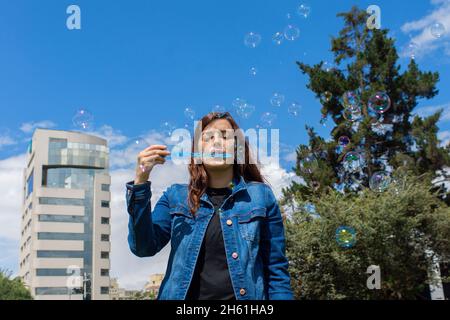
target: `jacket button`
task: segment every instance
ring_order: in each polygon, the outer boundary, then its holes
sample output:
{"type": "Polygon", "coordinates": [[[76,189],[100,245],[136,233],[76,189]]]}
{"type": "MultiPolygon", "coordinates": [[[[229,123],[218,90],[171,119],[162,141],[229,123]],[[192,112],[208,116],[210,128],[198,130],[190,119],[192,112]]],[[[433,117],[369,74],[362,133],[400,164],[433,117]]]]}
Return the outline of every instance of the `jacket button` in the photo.
{"type": "Polygon", "coordinates": [[[245,295],[246,294],[246,290],[243,288],[241,288],[239,292],[240,292],[240,295],[245,295]]]}
{"type": "Polygon", "coordinates": [[[233,258],[236,259],[238,258],[238,253],[237,252],[233,252],[232,255],[233,258]]]}
{"type": "Polygon", "coordinates": [[[226,222],[227,225],[230,226],[232,225],[232,220],[230,219],[229,218],[226,222]]]}

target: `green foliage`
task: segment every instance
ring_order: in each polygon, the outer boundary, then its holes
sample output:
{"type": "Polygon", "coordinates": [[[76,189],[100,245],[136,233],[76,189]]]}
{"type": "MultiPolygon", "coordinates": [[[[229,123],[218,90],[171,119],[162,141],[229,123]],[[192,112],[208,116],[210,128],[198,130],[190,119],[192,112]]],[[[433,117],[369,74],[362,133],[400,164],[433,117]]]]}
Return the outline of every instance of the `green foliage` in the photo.
{"type": "Polygon", "coordinates": [[[300,208],[291,219],[286,220],[287,250],[293,287],[297,299],[411,299],[418,298],[428,284],[427,272],[431,266],[432,258],[425,253],[431,250],[440,257],[441,261],[448,261],[450,256],[450,208],[436,197],[430,190],[431,185],[429,176],[414,177],[399,177],[384,193],[375,193],[369,189],[364,189],[359,195],[349,194],[344,195],[330,188],[319,196],[313,196],[306,200],[304,195],[296,192],[292,198],[300,208]],[[340,247],[335,240],[335,231],[338,226],[352,226],[356,232],[356,244],[348,249],[340,247]],[[381,290],[369,290],[366,285],[367,277],[366,270],[371,265],[379,265],[381,272],[381,290]],[[314,204],[319,218],[312,218],[308,212],[301,207],[308,203],[314,204]]]}
{"type": "Polygon", "coordinates": [[[20,278],[17,277],[11,280],[11,272],[6,271],[4,270],[0,270],[0,300],[31,300],[32,298],[31,294],[22,282],[20,278]]]}

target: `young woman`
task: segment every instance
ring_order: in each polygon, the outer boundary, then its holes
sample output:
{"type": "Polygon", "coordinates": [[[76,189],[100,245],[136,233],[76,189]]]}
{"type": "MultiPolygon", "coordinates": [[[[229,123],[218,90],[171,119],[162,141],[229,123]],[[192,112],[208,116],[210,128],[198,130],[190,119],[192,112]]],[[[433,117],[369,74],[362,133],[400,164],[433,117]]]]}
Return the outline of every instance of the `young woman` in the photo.
{"type": "Polygon", "coordinates": [[[228,112],[220,113],[212,112],[202,118],[197,129],[202,133],[192,140],[192,149],[196,144],[203,151],[201,163],[195,163],[191,157],[189,167],[190,179],[189,184],[174,184],[165,191],[151,211],[151,192],[149,175],[155,164],[164,164],[166,156],[170,154],[165,145],[152,145],[138,154],[135,180],[127,183],[127,208],[129,215],[129,233],[128,240],[131,251],[139,257],[154,256],[171,240],[171,249],[166,273],[159,291],[157,300],[265,300],[269,299],[288,300],[293,299],[287,260],[285,256],[285,241],[283,220],[276,200],[270,187],[264,182],[257,166],[249,162],[249,144],[245,140],[245,161],[237,161],[237,139],[233,133],[240,128],[228,112]],[[215,154],[231,154],[233,160],[215,156],[215,154]]]}

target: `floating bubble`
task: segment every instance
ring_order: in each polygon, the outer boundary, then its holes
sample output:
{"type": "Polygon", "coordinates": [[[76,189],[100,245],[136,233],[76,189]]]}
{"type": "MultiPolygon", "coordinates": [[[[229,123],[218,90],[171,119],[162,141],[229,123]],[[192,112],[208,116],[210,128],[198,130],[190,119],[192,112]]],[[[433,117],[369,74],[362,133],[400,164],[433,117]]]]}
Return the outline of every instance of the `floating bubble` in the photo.
{"type": "Polygon", "coordinates": [[[214,112],[226,112],[226,108],[224,106],[220,105],[216,104],[218,105],[215,105],[213,106],[211,111],[214,112]]]}
{"type": "Polygon", "coordinates": [[[380,92],[382,91],[378,92],[377,92],[369,98],[368,103],[368,107],[375,112],[380,114],[384,113],[389,109],[391,105],[391,101],[389,96],[388,96],[386,92],[380,92]]]}
{"type": "Polygon", "coordinates": [[[241,107],[247,103],[245,99],[239,98],[235,98],[237,99],[234,99],[232,103],[233,107],[234,107],[236,108],[241,107]]]}
{"type": "Polygon", "coordinates": [[[287,13],[286,16],[287,19],[291,19],[292,17],[291,13],[287,13]]]}
{"type": "Polygon", "coordinates": [[[299,37],[300,33],[300,30],[294,25],[288,25],[284,30],[284,35],[287,40],[291,41],[295,40],[299,37]]]}
{"type": "Polygon", "coordinates": [[[272,40],[274,44],[279,45],[283,42],[284,36],[282,32],[277,32],[272,36],[272,40]]]}
{"type": "Polygon", "coordinates": [[[329,72],[335,69],[335,67],[333,63],[326,61],[325,61],[322,66],[322,69],[326,71],[327,72],[329,72]]]}
{"type": "Polygon", "coordinates": [[[328,119],[326,115],[322,115],[322,116],[320,120],[320,124],[325,127],[326,127],[326,124],[328,119]]]}
{"type": "Polygon", "coordinates": [[[261,35],[257,34],[259,33],[252,32],[250,32],[245,35],[244,40],[245,45],[250,48],[254,48],[258,46],[260,44],[261,40],[261,35]]]}
{"type": "Polygon", "coordinates": [[[360,96],[358,91],[346,91],[342,96],[340,100],[340,101],[342,105],[345,109],[356,110],[360,110],[361,108],[361,103],[360,96]]]}
{"type": "Polygon", "coordinates": [[[72,121],[75,127],[85,130],[91,127],[92,126],[94,117],[93,116],[89,111],[83,108],[81,108],[76,112],[72,119],[72,121]]]}
{"type": "Polygon", "coordinates": [[[369,181],[369,187],[374,191],[378,192],[382,192],[386,190],[391,182],[391,179],[390,174],[384,171],[378,171],[374,173],[373,174],[369,181]]]}
{"type": "Polygon", "coordinates": [[[256,67],[251,67],[249,71],[249,73],[251,76],[255,76],[256,75],[258,71],[256,67]]]}
{"type": "Polygon", "coordinates": [[[441,38],[442,36],[446,31],[445,27],[442,23],[438,22],[434,23],[430,26],[430,32],[433,37],[437,38],[441,38]]]}
{"type": "Polygon", "coordinates": [[[350,138],[347,136],[342,136],[338,138],[338,142],[339,146],[345,147],[346,146],[350,143],[350,138]]]}
{"type": "Polygon", "coordinates": [[[418,44],[412,41],[410,41],[406,49],[406,52],[408,56],[412,59],[415,59],[419,48],[418,44]]]}
{"type": "Polygon", "coordinates": [[[276,114],[269,112],[264,112],[261,116],[261,124],[265,126],[270,127],[272,126],[274,122],[277,118],[276,114]]]}
{"type": "Polygon", "coordinates": [[[276,92],[274,92],[270,100],[271,105],[274,106],[278,107],[282,105],[284,103],[285,97],[283,94],[276,92]]]}
{"type": "Polygon", "coordinates": [[[160,128],[163,134],[167,136],[171,136],[171,135],[173,131],[176,127],[172,122],[166,121],[161,124],[160,128]]]}
{"type": "Polygon", "coordinates": [[[190,120],[194,120],[195,116],[195,111],[190,107],[186,107],[184,111],[184,114],[186,118],[190,120]]]}
{"type": "Polygon", "coordinates": [[[354,122],[359,120],[362,118],[362,114],[360,110],[358,110],[344,109],[342,114],[345,119],[351,122],[354,122]]]}
{"type": "Polygon", "coordinates": [[[343,163],[344,168],[346,171],[353,172],[359,171],[362,167],[362,163],[363,163],[361,155],[357,152],[356,152],[350,151],[352,152],[349,152],[344,156],[343,163]]]}
{"type": "Polygon", "coordinates": [[[353,247],[356,242],[356,232],[352,227],[346,226],[340,226],[336,229],[335,233],[335,237],[337,244],[341,247],[345,248],[349,248],[353,247]]]}
{"type": "Polygon", "coordinates": [[[323,101],[325,102],[329,102],[332,98],[332,93],[328,91],[325,91],[322,96],[323,101]]]}
{"type": "Polygon", "coordinates": [[[309,6],[305,4],[300,4],[297,10],[297,13],[302,17],[307,19],[310,14],[311,10],[310,6],[309,6]]]}
{"type": "Polygon", "coordinates": [[[255,110],[255,106],[251,104],[246,103],[242,105],[241,105],[236,108],[236,111],[239,116],[244,119],[248,119],[253,113],[255,110]]]}
{"type": "Polygon", "coordinates": [[[301,108],[301,105],[296,102],[292,102],[288,107],[288,113],[294,116],[298,116],[300,112],[301,108]]]}
{"type": "Polygon", "coordinates": [[[308,154],[300,160],[299,165],[300,169],[303,173],[310,174],[314,172],[318,167],[318,162],[316,158],[313,154],[308,154]]]}

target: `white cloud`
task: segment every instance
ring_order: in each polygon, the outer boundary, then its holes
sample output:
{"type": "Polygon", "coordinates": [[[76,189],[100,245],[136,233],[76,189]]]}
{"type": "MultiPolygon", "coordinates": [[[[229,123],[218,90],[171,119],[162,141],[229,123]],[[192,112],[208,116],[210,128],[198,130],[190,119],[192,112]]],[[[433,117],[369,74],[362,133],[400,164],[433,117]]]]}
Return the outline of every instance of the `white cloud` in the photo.
{"type": "Polygon", "coordinates": [[[425,117],[429,116],[433,114],[439,110],[442,109],[443,111],[441,115],[440,121],[450,121],[450,102],[446,104],[434,106],[429,106],[418,108],[415,113],[421,117],[425,117]]]}
{"type": "Polygon", "coordinates": [[[108,141],[108,147],[112,148],[122,144],[126,142],[127,141],[127,137],[121,133],[121,131],[113,129],[111,126],[107,125],[103,125],[103,126],[98,129],[99,130],[87,132],[87,134],[95,135],[104,139],[108,141]]]}
{"type": "MultiPolygon", "coordinates": [[[[448,50],[448,44],[444,41],[450,38],[450,2],[442,0],[432,0],[431,3],[436,6],[432,12],[425,16],[416,20],[405,23],[400,29],[405,33],[413,32],[417,34],[411,38],[411,42],[417,43],[418,47],[416,53],[416,57],[421,57],[434,51],[442,47],[446,53],[448,50]],[[446,32],[439,38],[435,38],[430,31],[430,26],[437,22],[441,23],[445,28],[446,32]]],[[[401,56],[409,56],[408,50],[404,50],[401,56]]]]}
{"type": "Polygon", "coordinates": [[[24,123],[20,126],[20,130],[25,133],[31,133],[37,128],[53,128],[57,125],[55,123],[49,120],[42,120],[44,121],[34,122],[28,122],[24,123]]]}
{"type": "Polygon", "coordinates": [[[2,147],[13,145],[17,143],[18,142],[14,139],[8,134],[1,134],[0,137],[0,149],[4,148],[2,147]]]}
{"type": "Polygon", "coordinates": [[[438,138],[441,142],[441,146],[445,146],[449,144],[450,144],[450,130],[446,130],[448,131],[442,131],[438,133],[438,138]]]}

